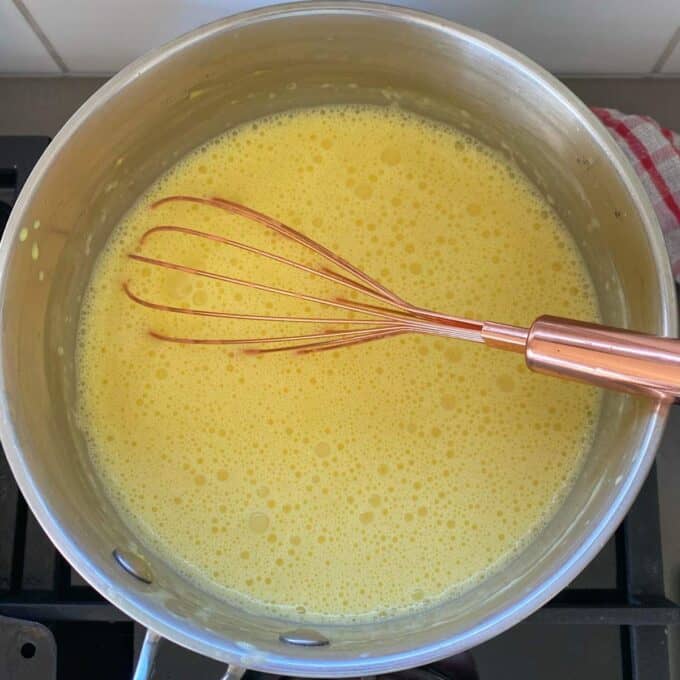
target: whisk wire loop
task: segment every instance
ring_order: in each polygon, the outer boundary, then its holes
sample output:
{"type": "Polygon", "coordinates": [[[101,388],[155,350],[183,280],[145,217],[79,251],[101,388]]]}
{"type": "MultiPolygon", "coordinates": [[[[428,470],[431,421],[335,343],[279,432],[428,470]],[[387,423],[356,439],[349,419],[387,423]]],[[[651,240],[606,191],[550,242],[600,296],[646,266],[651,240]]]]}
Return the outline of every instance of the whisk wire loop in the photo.
{"type": "Polygon", "coordinates": [[[298,231],[260,212],[226,199],[177,195],[163,198],[152,205],[152,210],[173,201],[191,202],[215,208],[246,218],[307,249],[329,262],[344,273],[325,265],[315,267],[254,246],[209,232],[180,225],[161,224],[148,229],[140,239],[140,250],[153,237],[167,232],[210,241],[256,255],[325,280],[381,303],[371,304],[341,297],[327,298],[243,279],[142,254],[138,252],[128,254],[130,258],[140,263],[299,300],[352,313],[360,313],[360,317],[337,318],[316,316],[295,316],[255,314],[203,309],[165,304],[146,299],[133,291],[129,281],[123,284],[124,293],[136,304],[158,311],[202,317],[267,322],[306,323],[338,326],[311,333],[247,338],[199,338],[174,336],[152,330],[149,335],[160,340],[182,344],[207,345],[246,345],[245,353],[252,354],[292,351],[304,353],[341,348],[409,333],[440,335],[481,342],[481,323],[435,312],[412,305],[359,269],[317,242],[298,231]]]}

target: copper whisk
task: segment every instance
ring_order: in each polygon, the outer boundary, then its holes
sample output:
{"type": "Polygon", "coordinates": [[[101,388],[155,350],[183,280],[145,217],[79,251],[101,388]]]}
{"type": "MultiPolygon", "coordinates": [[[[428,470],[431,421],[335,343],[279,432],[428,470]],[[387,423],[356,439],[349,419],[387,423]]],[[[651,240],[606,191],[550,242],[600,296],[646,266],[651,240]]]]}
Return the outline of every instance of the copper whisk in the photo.
{"type": "Polygon", "coordinates": [[[248,354],[264,354],[274,352],[294,352],[300,354],[336,349],[410,333],[433,335],[482,343],[494,348],[523,353],[530,369],[555,376],[573,379],[607,388],[646,395],[668,401],[680,398],[680,340],[660,337],[549,316],[539,317],[529,329],[488,321],[478,321],[444,314],[410,304],[338,255],[296,230],[260,212],[226,199],[177,195],[164,198],[153,204],[152,209],[176,200],[209,206],[251,220],[320,256],[329,265],[311,266],[247,244],[204,231],[176,225],[158,225],[146,231],[140,239],[140,249],[151,235],[172,232],[229,246],[279,263],[329,281],[373,299],[375,304],[363,303],[343,297],[325,298],[271,286],[136,253],[128,254],[131,259],[150,265],[312,303],[352,313],[351,318],[247,314],[162,304],[136,295],[127,281],[123,286],[126,295],[135,303],[157,311],[224,319],[311,324],[323,329],[301,334],[247,338],[202,338],[170,336],[151,330],[150,335],[162,341],[200,345],[241,345],[248,354]]]}

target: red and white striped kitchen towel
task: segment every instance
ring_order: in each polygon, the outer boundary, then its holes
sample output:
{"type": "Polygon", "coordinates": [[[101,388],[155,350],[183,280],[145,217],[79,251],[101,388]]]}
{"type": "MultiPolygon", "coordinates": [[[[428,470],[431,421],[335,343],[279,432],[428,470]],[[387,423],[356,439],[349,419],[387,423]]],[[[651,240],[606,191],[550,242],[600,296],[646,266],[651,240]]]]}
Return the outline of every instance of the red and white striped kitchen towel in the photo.
{"type": "Polygon", "coordinates": [[[654,208],[663,232],[675,278],[680,284],[680,134],[662,127],[650,117],[637,115],[628,115],[614,109],[592,108],[594,112],[612,135],[627,156],[641,180],[654,208]]]}

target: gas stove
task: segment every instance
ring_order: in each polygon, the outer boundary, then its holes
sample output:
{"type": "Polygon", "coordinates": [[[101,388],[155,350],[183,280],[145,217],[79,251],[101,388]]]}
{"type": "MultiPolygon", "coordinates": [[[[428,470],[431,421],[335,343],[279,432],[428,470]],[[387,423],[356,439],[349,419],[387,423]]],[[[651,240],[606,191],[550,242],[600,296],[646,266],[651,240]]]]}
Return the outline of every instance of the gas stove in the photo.
{"type": "MultiPolygon", "coordinates": [[[[668,627],[680,624],[680,606],[666,598],[664,587],[656,472],[653,468],[628,516],[602,552],[568,588],[521,624],[467,653],[429,666],[386,676],[401,680],[495,680],[501,678],[571,680],[577,676],[582,680],[670,680],[668,627]]],[[[0,680],[129,680],[145,631],[88,586],[54,548],[35,520],[16,486],[4,456],[0,452],[0,680]]],[[[0,137],[0,230],[4,227],[19,191],[50,139],[44,137],[0,137]]],[[[224,672],[224,665],[163,641],[152,677],[159,680],[190,677],[194,680],[218,680],[224,672]]],[[[274,677],[248,671],[245,680],[263,680],[274,677]]],[[[671,426],[680,427],[680,410],[671,415],[671,426]]]]}

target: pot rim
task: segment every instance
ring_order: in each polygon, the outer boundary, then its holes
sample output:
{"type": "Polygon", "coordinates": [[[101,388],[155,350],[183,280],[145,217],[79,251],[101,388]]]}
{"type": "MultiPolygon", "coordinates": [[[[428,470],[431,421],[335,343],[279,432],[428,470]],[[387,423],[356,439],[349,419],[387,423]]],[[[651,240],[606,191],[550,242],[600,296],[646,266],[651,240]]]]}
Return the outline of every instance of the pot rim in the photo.
{"type": "MultiPolygon", "coordinates": [[[[471,648],[506,630],[538,609],[568,584],[606,543],[627,513],[650,469],[667,419],[668,406],[660,402],[655,404],[646,427],[642,447],[644,454],[636,458],[611,505],[592,526],[577,550],[546,579],[528,592],[515,594],[503,609],[478,622],[465,632],[413,649],[387,655],[343,660],[301,656],[291,647],[289,653],[263,653],[215,635],[210,640],[194,621],[178,627],[163,616],[159,604],[151,604],[119,583],[112,588],[110,580],[91,560],[75,538],[64,529],[45,502],[23,458],[9,410],[4,372],[0,370],[0,434],[10,467],[29,506],[43,529],[58,549],[83,578],[109,601],[133,619],[167,639],[201,654],[229,663],[265,672],[308,677],[341,677],[376,674],[424,665],[471,648]]],[[[573,113],[580,123],[606,152],[612,165],[625,185],[641,217],[656,265],[661,298],[662,319],[660,333],[669,336],[677,336],[676,301],[674,282],[661,230],[649,199],[633,168],[599,120],[568,88],[532,60],[501,42],[482,33],[427,13],[379,3],[341,0],[310,0],[261,8],[209,23],[149,52],[127,66],[105,84],[82,105],[58,133],[31,173],[12,211],[0,244],[0,304],[4,307],[9,258],[32,194],[50,168],[53,159],[66,145],[80,125],[140,75],[151,70],[167,58],[208,37],[259,22],[294,15],[352,15],[410,22],[439,31],[454,39],[476,45],[508,63],[539,84],[573,113]]],[[[0,337],[0,356],[4,354],[4,337],[0,337]]]]}

